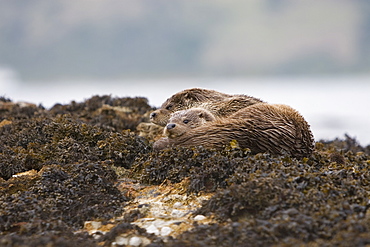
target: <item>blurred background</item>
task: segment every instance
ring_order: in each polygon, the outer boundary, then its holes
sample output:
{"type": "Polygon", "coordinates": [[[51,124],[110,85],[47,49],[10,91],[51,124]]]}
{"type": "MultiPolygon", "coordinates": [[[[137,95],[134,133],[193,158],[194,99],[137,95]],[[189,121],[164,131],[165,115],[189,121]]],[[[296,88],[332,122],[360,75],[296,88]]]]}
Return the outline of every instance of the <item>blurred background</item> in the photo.
{"type": "Polygon", "coordinates": [[[160,106],[163,101],[174,93],[189,87],[200,87],[218,90],[228,93],[248,94],[272,103],[285,103],[300,111],[311,125],[316,140],[342,138],[346,133],[355,138],[363,145],[370,144],[370,29],[370,0],[251,0],[247,1],[239,0],[224,1],[216,0],[189,1],[181,0],[104,0],[26,0],[0,0],[0,95],[15,101],[25,101],[50,107],[57,103],[68,103],[73,100],[82,101],[94,95],[109,94],[113,96],[146,96],[152,106],[160,106]]]}

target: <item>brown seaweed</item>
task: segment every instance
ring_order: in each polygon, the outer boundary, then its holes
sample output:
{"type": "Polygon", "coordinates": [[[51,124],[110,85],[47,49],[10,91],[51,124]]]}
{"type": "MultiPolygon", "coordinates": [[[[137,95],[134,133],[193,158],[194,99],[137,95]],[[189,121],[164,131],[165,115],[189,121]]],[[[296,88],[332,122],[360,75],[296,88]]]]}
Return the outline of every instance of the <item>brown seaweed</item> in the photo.
{"type": "Polygon", "coordinates": [[[151,246],[365,246],[370,244],[370,169],[370,146],[364,147],[348,135],[343,139],[316,142],[314,153],[309,158],[300,159],[263,153],[252,155],[248,149],[242,151],[234,142],[221,151],[210,150],[202,147],[190,148],[177,147],[154,152],[149,142],[133,132],[139,123],[147,120],[147,113],[152,109],[144,98],[113,98],[109,96],[95,96],[80,103],[72,102],[66,105],[56,105],[50,110],[31,104],[19,104],[5,98],[0,98],[0,184],[0,246],[109,246],[122,234],[132,234],[146,239],[151,246]],[[212,223],[195,222],[192,228],[185,229],[176,236],[156,236],[135,225],[135,221],[146,216],[138,208],[125,213],[124,206],[141,194],[131,190],[137,182],[141,187],[156,186],[156,194],[161,193],[161,185],[168,183],[179,191],[191,196],[210,195],[192,215],[205,215],[212,223]],[[100,238],[95,238],[82,229],[87,219],[116,225],[100,238]],[[120,186],[121,181],[132,181],[130,186],[120,186]]]}

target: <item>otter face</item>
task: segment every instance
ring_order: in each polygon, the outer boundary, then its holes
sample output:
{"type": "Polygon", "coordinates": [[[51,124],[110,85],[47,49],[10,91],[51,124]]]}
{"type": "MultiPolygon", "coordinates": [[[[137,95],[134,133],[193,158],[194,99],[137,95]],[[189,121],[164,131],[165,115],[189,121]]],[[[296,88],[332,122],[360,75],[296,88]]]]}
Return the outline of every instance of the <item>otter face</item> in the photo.
{"type": "Polygon", "coordinates": [[[156,110],[150,114],[150,121],[155,124],[162,126],[166,126],[166,125],[169,120],[172,113],[181,110],[187,109],[185,104],[184,99],[182,99],[176,95],[168,99],[162,104],[161,108],[156,110]]]}
{"type": "Polygon", "coordinates": [[[196,128],[208,122],[216,120],[212,113],[204,109],[198,108],[192,108],[187,110],[178,111],[172,114],[169,120],[169,122],[164,129],[164,133],[167,137],[171,138],[175,138],[182,135],[189,130],[196,128]]]}
{"type": "Polygon", "coordinates": [[[183,110],[191,108],[209,99],[206,95],[212,91],[201,89],[196,88],[192,89],[188,89],[181,92],[175,94],[169,98],[162,104],[161,108],[155,111],[150,114],[150,121],[155,124],[162,126],[166,126],[172,113],[183,110]]]}
{"type": "Polygon", "coordinates": [[[162,127],[166,126],[167,123],[170,117],[171,113],[171,112],[165,109],[158,109],[154,111],[150,114],[150,121],[153,123],[157,125],[164,126],[162,127]]]}

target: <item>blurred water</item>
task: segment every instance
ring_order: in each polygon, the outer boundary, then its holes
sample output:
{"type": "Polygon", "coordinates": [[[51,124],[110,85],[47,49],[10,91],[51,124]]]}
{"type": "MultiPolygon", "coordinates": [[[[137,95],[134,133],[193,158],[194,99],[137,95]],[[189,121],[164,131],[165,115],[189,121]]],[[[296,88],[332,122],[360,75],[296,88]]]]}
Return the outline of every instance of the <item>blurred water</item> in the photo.
{"type": "Polygon", "coordinates": [[[151,106],[160,106],[163,101],[173,94],[186,88],[199,87],[212,89],[232,94],[245,94],[257,97],[271,103],[281,103],[289,105],[298,110],[310,124],[316,140],[324,139],[329,140],[337,137],[342,138],[346,133],[358,140],[362,146],[370,144],[370,133],[368,129],[370,125],[370,77],[313,78],[252,78],[182,79],[107,81],[58,81],[38,83],[21,82],[0,77],[0,96],[4,96],[16,101],[25,101],[43,105],[48,108],[57,103],[66,104],[73,100],[80,102],[94,95],[102,95],[107,94],[120,97],[127,96],[131,97],[140,96],[147,97],[151,106]]]}

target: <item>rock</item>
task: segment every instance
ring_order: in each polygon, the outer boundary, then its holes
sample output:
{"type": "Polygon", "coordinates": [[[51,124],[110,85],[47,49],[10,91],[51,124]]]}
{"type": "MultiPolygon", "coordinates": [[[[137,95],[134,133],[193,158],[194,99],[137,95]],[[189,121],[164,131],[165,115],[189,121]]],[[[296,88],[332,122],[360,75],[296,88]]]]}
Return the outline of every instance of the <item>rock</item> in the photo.
{"type": "Polygon", "coordinates": [[[168,236],[172,231],[173,230],[169,227],[165,226],[166,227],[162,227],[161,230],[160,235],[163,236],[168,236]]]}
{"type": "Polygon", "coordinates": [[[185,213],[181,211],[176,209],[173,209],[171,213],[172,216],[177,217],[182,217],[184,214],[185,213]]]}
{"type": "Polygon", "coordinates": [[[84,228],[88,230],[88,231],[92,230],[96,230],[100,228],[102,225],[102,223],[97,221],[86,221],[84,224],[84,228]]]}
{"type": "Polygon", "coordinates": [[[128,244],[132,246],[140,246],[143,242],[141,238],[136,236],[135,236],[131,238],[130,239],[128,244]]]}
{"type": "Polygon", "coordinates": [[[151,224],[147,229],[146,227],[146,231],[149,233],[153,233],[157,235],[159,234],[159,230],[158,229],[155,225],[151,224]]]}
{"type": "Polygon", "coordinates": [[[183,205],[183,203],[179,202],[175,202],[173,206],[175,208],[181,208],[183,205]]]}
{"type": "Polygon", "coordinates": [[[205,219],[206,219],[206,217],[202,215],[198,215],[194,217],[194,220],[197,221],[201,221],[205,219]]]}
{"type": "Polygon", "coordinates": [[[113,242],[112,245],[114,245],[114,243],[117,245],[126,245],[130,242],[129,241],[127,237],[120,236],[118,236],[115,238],[115,242],[113,242]]]}

